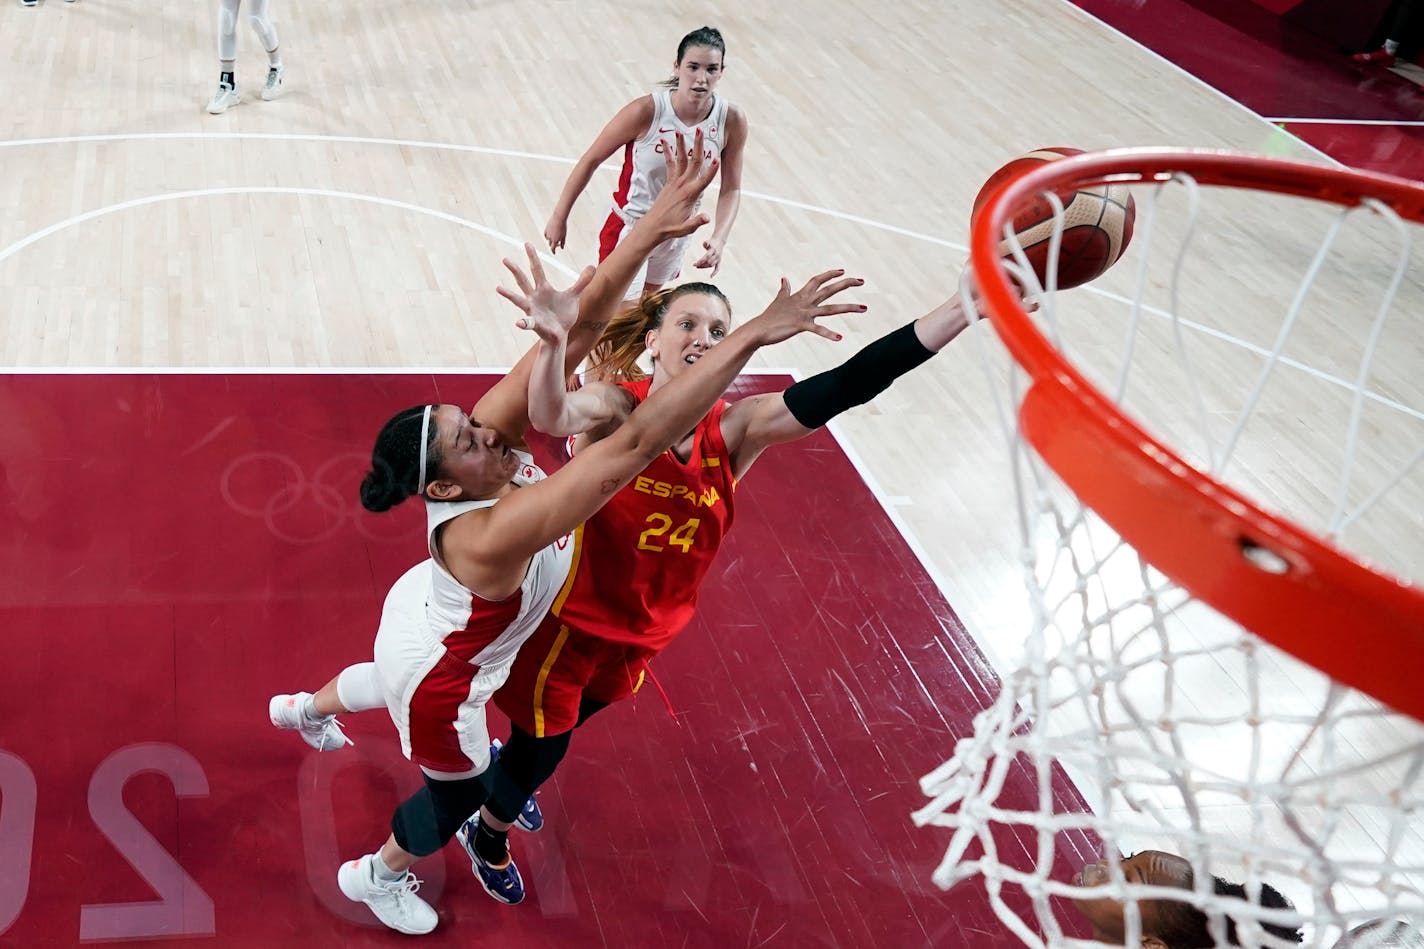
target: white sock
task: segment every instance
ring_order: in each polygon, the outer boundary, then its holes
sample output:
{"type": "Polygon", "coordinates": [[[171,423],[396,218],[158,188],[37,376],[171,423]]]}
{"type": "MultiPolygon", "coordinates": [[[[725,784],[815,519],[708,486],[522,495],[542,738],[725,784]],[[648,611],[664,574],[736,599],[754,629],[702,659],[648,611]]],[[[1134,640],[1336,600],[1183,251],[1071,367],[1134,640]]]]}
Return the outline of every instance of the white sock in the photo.
{"type": "Polygon", "coordinates": [[[1398,52],[1399,45],[1398,41],[1392,40],[1386,40],[1383,47],[1386,53],[1390,55],[1394,55],[1398,52]]]}
{"type": "Polygon", "coordinates": [[[300,708],[300,712],[302,720],[305,724],[314,725],[319,724],[323,721],[325,717],[318,714],[315,708],[315,695],[309,694],[302,701],[300,708]]]}
{"type": "Polygon", "coordinates": [[[373,856],[372,865],[375,879],[379,882],[389,883],[401,880],[406,876],[406,871],[396,871],[387,866],[378,850],[373,856]]]}

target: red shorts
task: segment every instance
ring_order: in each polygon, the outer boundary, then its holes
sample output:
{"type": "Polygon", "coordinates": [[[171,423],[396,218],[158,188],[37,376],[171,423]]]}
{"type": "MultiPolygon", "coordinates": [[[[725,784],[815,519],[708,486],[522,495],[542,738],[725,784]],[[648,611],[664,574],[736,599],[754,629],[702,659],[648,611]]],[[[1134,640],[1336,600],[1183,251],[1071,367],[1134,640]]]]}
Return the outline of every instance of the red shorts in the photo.
{"type": "Polygon", "coordinates": [[[494,702],[518,727],[539,738],[571,731],[577,723],[580,700],[585,698],[610,705],[635,693],[645,678],[648,662],[657,651],[633,645],[613,642],[572,630],[553,614],[547,614],[532,636],[521,647],[504,685],[495,693],[494,702]]]}
{"type": "Polygon", "coordinates": [[[625,222],[615,211],[610,213],[599,233],[599,258],[600,263],[609,256],[618,244],[625,228],[625,222]]]}
{"type": "MultiPolygon", "coordinates": [[[[645,285],[663,286],[680,277],[681,262],[691,238],[687,236],[681,238],[670,238],[657,245],[642,264],[631,283],[629,291],[633,299],[640,295],[645,285]]],[[[616,211],[611,211],[600,233],[599,256],[600,263],[607,258],[632,228],[616,211]]]]}

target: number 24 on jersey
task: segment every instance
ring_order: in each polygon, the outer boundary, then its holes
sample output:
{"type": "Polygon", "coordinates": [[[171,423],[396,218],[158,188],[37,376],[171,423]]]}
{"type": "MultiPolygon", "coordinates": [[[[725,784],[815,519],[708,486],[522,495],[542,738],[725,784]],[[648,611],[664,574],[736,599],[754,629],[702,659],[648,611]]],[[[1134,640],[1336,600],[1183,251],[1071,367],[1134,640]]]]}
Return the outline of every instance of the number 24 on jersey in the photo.
{"type": "Polygon", "coordinates": [[[673,518],[661,513],[654,513],[647,516],[645,523],[652,525],[639,536],[638,549],[661,553],[671,547],[677,547],[684,553],[690,552],[695,534],[700,523],[700,519],[692,518],[674,528],[673,518]]]}

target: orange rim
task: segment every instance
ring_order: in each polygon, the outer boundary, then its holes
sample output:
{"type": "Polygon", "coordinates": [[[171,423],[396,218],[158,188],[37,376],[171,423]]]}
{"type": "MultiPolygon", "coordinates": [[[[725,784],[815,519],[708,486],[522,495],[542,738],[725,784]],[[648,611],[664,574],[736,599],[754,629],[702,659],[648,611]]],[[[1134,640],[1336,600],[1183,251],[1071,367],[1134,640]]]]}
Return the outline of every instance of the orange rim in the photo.
{"type": "Polygon", "coordinates": [[[1032,323],[997,253],[1012,208],[1041,191],[1104,181],[1161,183],[1180,171],[1202,183],[1292,194],[1350,207],[1375,198],[1406,219],[1424,223],[1424,185],[1383,175],[1208,150],[1122,149],[1085,154],[1047,163],[1005,183],[984,203],[971,233],[971,267],[986,310],[1001,339],[1032,380],[1018,413],[1024,437],[1071,490],[1153,566],[1194,596],[1258,636],[1334,678],[1420,720],[1424,720],[1424,691],[1418,684],[1419,659],[1424,656],[1424,591],[1408,582],[1373,569],[1300,526],[1261,509],[1232,488],[1197,469],[1139,427],[1079,373],[1032,323]]]}

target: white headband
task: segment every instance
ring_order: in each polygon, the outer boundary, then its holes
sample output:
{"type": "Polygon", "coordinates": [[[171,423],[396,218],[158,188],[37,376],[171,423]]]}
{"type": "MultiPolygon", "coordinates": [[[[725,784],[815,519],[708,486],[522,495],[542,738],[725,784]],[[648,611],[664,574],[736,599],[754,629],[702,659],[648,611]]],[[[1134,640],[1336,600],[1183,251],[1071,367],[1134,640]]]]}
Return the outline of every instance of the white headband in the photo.
{"type": "Polygon", "coordinates": [[[432,406],[427,404],[424,408],[419,455],[419,480],[417,494],[423,495],[426,484],[427,445],[432,406]]]}

